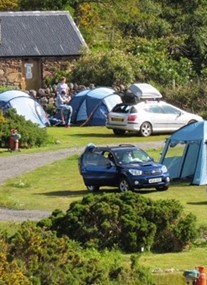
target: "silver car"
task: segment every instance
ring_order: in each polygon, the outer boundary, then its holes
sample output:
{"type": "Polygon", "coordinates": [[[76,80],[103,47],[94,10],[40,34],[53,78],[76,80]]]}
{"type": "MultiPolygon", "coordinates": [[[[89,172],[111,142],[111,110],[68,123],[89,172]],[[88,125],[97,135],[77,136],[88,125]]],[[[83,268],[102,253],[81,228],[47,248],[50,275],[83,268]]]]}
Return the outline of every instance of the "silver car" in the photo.
{"type": "Polygon", "coordinates": [[[169,133],[173,132],[177,130],[183,126],[197,121],[201,121],[204,119],[200,116],[192,113],[187,112],[176,107],[163,101],[149,101],[145,100],[147,101],[142,101],[134,105],[131,105],[123,103],[116,105],[108,114],[106,122],[106,127],[113,130],[114,134],[119,135],[123,135],[127,132],[138,132],[142,136],[146,137],[151,135],[153,133],[169,133]]]}

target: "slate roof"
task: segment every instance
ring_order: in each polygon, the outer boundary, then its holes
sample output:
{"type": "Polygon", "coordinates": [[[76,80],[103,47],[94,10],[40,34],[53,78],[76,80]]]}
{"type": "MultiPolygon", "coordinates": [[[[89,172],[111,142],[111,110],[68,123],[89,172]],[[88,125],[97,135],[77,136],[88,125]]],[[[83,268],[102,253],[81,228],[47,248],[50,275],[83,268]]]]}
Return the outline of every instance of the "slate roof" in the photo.
{"type": "Polygon", "coordinates": [[[43,57],[54,56],[75,56],[80,55],[81,46],[87,46],[81,34],[68,11],[39,11],[29,12],[0,12],[0,58],[5,57],[24,57],[39,56],[43,57]]]}

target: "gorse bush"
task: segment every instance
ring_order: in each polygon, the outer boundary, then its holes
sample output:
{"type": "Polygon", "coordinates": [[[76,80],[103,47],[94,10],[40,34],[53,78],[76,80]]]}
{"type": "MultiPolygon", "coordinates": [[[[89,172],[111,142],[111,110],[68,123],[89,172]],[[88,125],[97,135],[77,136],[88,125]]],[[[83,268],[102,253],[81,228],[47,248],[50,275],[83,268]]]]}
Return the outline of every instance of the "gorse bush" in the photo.
{"type": "Polygon", "coordinates": [[[20,141],[21,147],[38,147],[42,146],[47,143],[47,141],[48,137],[46,127],[45,129],[41,128],[40,128],[35,124],[30,121],[25,120],[24,116],[18,115],[14,109],[10,109],[5,113],[4,118],[4,122],[0,124],[0,137],[1,147],[7,147],[8,145],[8,140],[10,136],[10,132],[13,128],[17,129],[19,134],[21,134],[21,139],[20,141]]]}
{"type": "Polygon", "coordinates": [[[101,253],[95,250],[83,250],[78,243],[71,240],[66,237],[67,236],[58,238],[54,232],[46,230],[36,226],[34,222],[23,222],[16,233],[11,237],[6,237],[2,234],[0,238],[0,284],[32,284],[36,285],[40,284],[49,285],[66,284],[70,285],[89,284],[102,284],[111,285],[115,284],[124,285],[155,285],[148,270],[139,265],[139,256],[133,256],[127,265],[123,261],[121,253],[115,251],[111,252],[106,251],[101,253]]]}
{"type": "Polygon", "coordinates": [[[0,284],[22,284],[29,285],[31,284],[29,280],[24,272],[22,272],[22,268],[18,261],[14,259],[10,260],[10,263],[8,260],[8,254],[10,249],[7,238],[4,235],[0,236],[0,284]]]}
{"type": "Polygon", "coordinates": [[[140,252],[142,248],[158,252],[172,252],[181,251],[196,238],[196,218],[191,214],[186,216],[183,212],[183,208],[179,202],[175,200],[164,200],[154,201],[147,199],[140,195],[129,192],[127,193],[117,194],[89,195],[83,198],[82,201],[73,202],[68,210],[66,214],[56,211],[48,219],[40,221],[39,225],[44,226],[49,229],[57,231],[58,236],[66,236],[79,242],[85,247],[93,247],[99,250],[110,249],[118,249],[128,253],[140,252]]]}

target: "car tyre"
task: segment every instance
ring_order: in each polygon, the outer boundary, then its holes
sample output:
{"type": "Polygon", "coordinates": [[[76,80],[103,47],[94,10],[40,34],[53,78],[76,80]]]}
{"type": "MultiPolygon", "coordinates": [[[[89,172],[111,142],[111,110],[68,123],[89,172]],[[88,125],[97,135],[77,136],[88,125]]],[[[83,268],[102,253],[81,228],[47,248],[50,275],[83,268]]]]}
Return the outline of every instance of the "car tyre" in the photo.
{"type": "Polygon", "coordinates": [[[133,190],[128,181],[125,177],[122,177],[119,182],[119,191],[122,192],[128,192],[129,190],[133,190]]]}
{"type": "Polygon", "coordinates": [[[120,136],[125,134],[126,131],[125,130],[117,129],[113,129],[113,133],[116,135],[120,136]]]}
{"type": "Polygon", "coordinates": [[[88,191],[90,192],[94,192],[99,191],[99,186],[89,185],[90,186],[86,186],[88,191]]]}
{"type": "Polygon", "coordinates": [[[157,186],[156,189],[158,191],[164,191],[168,190],[169,186],[157,186]]]}
{"type": "Polygon", "coordinates": [[[142,137],[146,137],[151,135],[152,133],[152,127],[150,123],[149,122],[146,122],[142,123],[142,124],[140,128],[140,133],[142,137]]]}

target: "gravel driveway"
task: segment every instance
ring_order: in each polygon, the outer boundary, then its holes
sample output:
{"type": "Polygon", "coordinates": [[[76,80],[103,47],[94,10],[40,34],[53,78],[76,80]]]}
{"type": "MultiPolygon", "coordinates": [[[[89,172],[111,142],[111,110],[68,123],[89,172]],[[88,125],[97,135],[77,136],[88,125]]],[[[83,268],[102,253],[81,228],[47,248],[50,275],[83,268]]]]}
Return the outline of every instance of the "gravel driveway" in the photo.
{"type": "MultiPolygon", "coordinates": [[[[60,160],[66,158],[71,155],[83,152],[83,148],[71,148],[69,149],[65,149],[43,153],[27,154],[20,153],[16,154],[6,157],[0,157],[0,188],[3,184],[8,179],[16,177],[22,175],[23,173],[30,172],[38,168],[51,163],[55,161],[60,160]]],[[[35,220],[39,220],[47,216],[51,213],[47,211],[43,211],[33,210],[32,211],[26,210],[12,210],[4,208],[0,208],[0,221],[16,221],[35,220]]],[[[136,145],[141,148],[146,149],[154,149],[159,148],[163,146],[163,141],[154,142],[138,143],[136,145]]]]}

